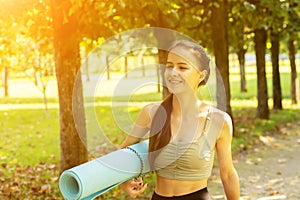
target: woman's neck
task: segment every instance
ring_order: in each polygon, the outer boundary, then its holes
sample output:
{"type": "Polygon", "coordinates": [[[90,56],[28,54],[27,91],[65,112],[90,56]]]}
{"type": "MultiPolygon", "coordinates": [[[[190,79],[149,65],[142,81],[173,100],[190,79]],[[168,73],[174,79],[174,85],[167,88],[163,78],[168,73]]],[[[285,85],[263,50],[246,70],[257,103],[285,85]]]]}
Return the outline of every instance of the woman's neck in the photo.
{"type": "Polygon", "coordinates": [[[190,95],[185,95],[187,94],[181,95],[175,95],[174,93],[172,105],[173,104],[172,112],[177,116],[198,115],[199,113],[199,107],[201,103],[196,94],[190,95]]]}

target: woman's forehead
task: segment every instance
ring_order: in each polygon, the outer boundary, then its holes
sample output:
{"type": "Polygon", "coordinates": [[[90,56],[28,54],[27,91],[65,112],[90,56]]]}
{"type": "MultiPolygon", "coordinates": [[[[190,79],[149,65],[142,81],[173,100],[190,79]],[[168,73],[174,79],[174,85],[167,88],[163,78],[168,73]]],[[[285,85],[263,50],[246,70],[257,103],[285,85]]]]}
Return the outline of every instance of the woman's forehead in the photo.
{"type": "Polygon", "coordinates": [[[186,58],[174,52],[169,52],[167,61],[170,62],[182,62],[189,63],[189,60],[186,58]]]}
{"type": "Polygon", "coordinates": [[[190,65],[198,69],[199,61],[195,55],[190,51],[186,48],[184,48],[176,47],[169,52],[167,60],[169,62],[185,62],[190,65]]]}

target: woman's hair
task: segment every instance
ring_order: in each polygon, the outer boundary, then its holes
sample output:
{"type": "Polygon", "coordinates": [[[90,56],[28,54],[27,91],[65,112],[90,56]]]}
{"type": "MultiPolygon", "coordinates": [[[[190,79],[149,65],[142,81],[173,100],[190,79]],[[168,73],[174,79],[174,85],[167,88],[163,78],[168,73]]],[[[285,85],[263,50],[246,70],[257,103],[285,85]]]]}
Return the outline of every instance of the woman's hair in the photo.
{"type": "Polygon", "coordinates": [[[160,152],[161,149],[168,144],[171,138],[171,130],[170,119],[172,108],[172,104],[173,94],[169,94],[164,100],[159,107],[156,112],[153,118],[150,130],[149,147],[149,157],[151,170],[155,170],[154,167],[154,162],[156,157],[160,152]]]}
{"type": "MultiPolygon", "coordinates": [[[[169,143],[171,138],[171,123],[170,125],[172,106],[173,94],[170,94],[164,99],[155,114],[153,118],[150,130],[149,149],[149,153],[150,165],[153,171],[154,169],[154,163],[156,156],[160,153],[161,149],[169,143]]],[[[172,49],[180,47],[184,48],[189,51],[195,56],[198,63],[196,63],[199,71],[207,70],[206,75],[203,80],[199,83],[199,86],[205,85],[208,79],[210,72],[210,68],[209,64],[210,62],[210,58],[205,51],[202,46],[187,40],[181,40],[173,43],[170,47],[168,51],[169,53],[172,49]]]]}

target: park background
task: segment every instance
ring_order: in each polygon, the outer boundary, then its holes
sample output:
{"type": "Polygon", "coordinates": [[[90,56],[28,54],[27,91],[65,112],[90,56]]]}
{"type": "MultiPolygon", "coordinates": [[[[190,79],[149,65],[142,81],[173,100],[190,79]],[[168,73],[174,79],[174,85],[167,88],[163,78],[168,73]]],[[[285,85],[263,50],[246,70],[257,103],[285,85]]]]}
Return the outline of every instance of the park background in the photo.
{"type": "MultiPolygon", "coordinates": [[[[89,150],[78,136],[73,117],[72,102],[73,88],[76,76],[80,69],[97,69],[88,58],[92,58],[90,52],[111,37],[131,29],[153,27],[167,28],[187,35],[203,45],[212,56],[222,76],[226,92],[227,102],[225,110],[233,117],[235,129],[233,144],[234,155],[247,151],[257,145],[267,143],[270,138],[278,134],[289,135],[288,127],[300,120],[299,109],[299,70],[300,58],[299,53],[300,3],[296,0],[253,0],[243,1],[227,0],[209,1],[191,0],[161,1],[103,0],[48,0],[0,0],[0,22],[1,26],[0,39],[0,68],[2,72],[2,83],[0,89],[0,165],[0,199],[62,199],[58,186],[58,177],[62,171],[91,159],[95,156],[91,149],[103,154],[110,150],[96,144],[89,150]]],[[[136,63],[147,66],[154,60],[162,63],[164,58],[163,52],[145,50],[142,54],[130,51],[110,65],[101,83],[102,90],[97,100],[101,103],[95,108],[99,114],[99,120],[111,141],[118,145],[125,136],[114,122],[110,106],[111,94],[119,80],[135,69],[136,63]]],[[[152,87],[132,95],[130,101],[136,104],[123,112],[129,112],[133,119],[137,115],[141,106],[148,102],[162,100],[163,90],[157,91],[156,87],[152,87]]],[[[128,82],[157,76],[155,67],[151,66],[136,72],[134,77],[126,77],[128,82]]],[[[108,199],[124,199],[129,198],[117,188],[99,198],[108,199]]],[[[146,179],[150,184],[149,188],[140,199],[149,197],[153,191],[154,177],[150,173],[146,179]]],[[[97,53],[103,65],[107,64],[108,56],[97,53]]],[[[87,71],[81,70],[86,77],[85,81],[89,81],[87,71]]],[[[113,52],[116,47],[113,43],[108,51],[113,52]]],[[[122,38],[116,45],[124,45],[122,38]]],[[[88,141],[93,139],[87,134],[88,141]]],[[[80,106],[73,109],[82,110],[80,106]]]]}

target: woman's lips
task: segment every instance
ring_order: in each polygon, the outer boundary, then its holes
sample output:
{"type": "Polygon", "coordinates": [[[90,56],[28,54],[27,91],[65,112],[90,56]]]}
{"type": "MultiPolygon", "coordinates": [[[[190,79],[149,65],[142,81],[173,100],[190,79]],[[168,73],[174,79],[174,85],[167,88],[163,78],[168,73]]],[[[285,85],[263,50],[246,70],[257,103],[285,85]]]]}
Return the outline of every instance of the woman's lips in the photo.
{"type": "Polygon", "coordinates": [[[182,83],[182,80],[171,79],[168,81],[172,84],[178,84],[182,83]]]}

